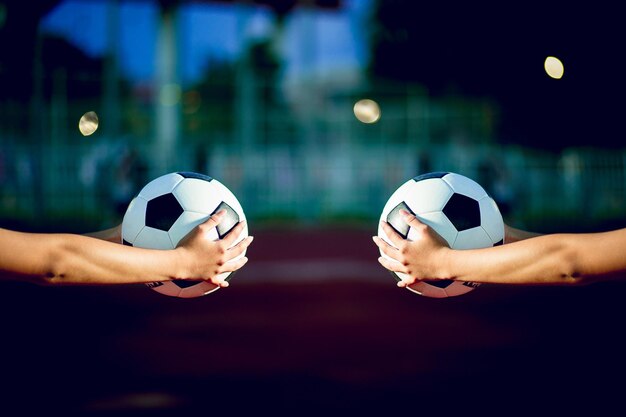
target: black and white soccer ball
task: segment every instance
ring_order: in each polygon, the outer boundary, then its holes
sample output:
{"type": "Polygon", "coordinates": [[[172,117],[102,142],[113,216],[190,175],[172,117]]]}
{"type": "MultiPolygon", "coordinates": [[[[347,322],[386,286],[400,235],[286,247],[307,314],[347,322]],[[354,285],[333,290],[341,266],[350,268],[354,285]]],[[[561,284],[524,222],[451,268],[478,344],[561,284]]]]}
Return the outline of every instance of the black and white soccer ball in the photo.
{"type": "MultiPolygon", "coordinates": [[[[225,209],[226,213],[218,225],[210,231],[210,238],[214,240],[222,239],[241,221],[245,221],[245,214],[238,200],[228,188],[218,181],[206,175],[192,172],[177,172],[163,175],[146,184],[136,197],[132,200],[127,209],[122,222],[122,237],[124,245],[155,249],[174,249],[183,238],[198,225],[202,223],[219,210],[225,209]]],[[[152,289],[162,294],[175,297],[188,298],[199,297],[210,293],[220,288],[207,281],[173,280],[146,284],[152,289]]],[[[248,236],[247,223],[243,231],[233,244],[235,245],[248,236]]],[[[217,276],[221,279],[230,279],[231,271],[217,276]]],[[[244,253],[233,259],[244,257],[244,253]]]]}
{"type": "MultiPolygon", "coordinates": [[[[399,211],[403,209],[415,215],[419,220],[433,228],[453,249],[475,249],[501,245],[504,239],[504,222],[496,203],[478,183],[467,177],[459,174],[446,172],[432,172],[421,175],[409,180],[398,188],[390,197],[381,214],[380,221],[385,221],[405,239],[412,240],[413,229],[405,222],[399,211]]],[[[438,281],[420,281],[406,288],[416,293],[427,297],[442,298],[465,294],[478,287],[478,283],[447,280],[438,281]]],[[[393,246],[391,241],[379,225],[378,236],[393,246]]],[[[398,281],[407,277],[404,273],[392,272],[398,281]]],[[[387,255],[380,251],[384,258],[390,259],[387,255]]]]}

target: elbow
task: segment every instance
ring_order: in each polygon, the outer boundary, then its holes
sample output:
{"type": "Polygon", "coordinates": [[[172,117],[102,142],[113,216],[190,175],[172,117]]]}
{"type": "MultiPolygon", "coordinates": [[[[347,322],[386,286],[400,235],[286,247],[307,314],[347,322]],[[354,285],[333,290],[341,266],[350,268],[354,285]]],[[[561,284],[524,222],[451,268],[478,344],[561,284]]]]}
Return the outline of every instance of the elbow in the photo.
{"type": "Polygon", "coordinates": [[[561,274],[559,281],[561,284],[569,286],[580,286],[585,285],[589,283],[587,279],[582,275],[575,271],[570,272],[565,272],[561,274]]]}
{"type": "Polygon", "coordinates": [[[64,245],[59,245],[49,252],[44,272],[38,277],[37,284],[44,286],[56,286],[64,284],[67,280],[67,272],[70,267],[69,264],[67,251],[64,245]]]}
{"type": "Polygon", "coordinates": [[[45,271],[32,279],[35,284],[42,286],[54,286],[61,285],[65,281],[66,275],[62,272],[62,268],[54,261],[45,271]]]}
{"type": "Polygon", "coordinates": [[[65,274],[58,272],[51,271],[41,276],[37,283],[42,286],[56,286],[64,284],[66,280],[65,274]]]}
{"type": "Polygon", "coordinates": [[[579,254],[574,249],[565,249],[563,252],[560,264],[562,268],[560,273],[559,282],[564,285],[571,286],[581,286],[589,284],[591,282],[590,277],[583,273],[579,260],[580,260],[579,254]]]}

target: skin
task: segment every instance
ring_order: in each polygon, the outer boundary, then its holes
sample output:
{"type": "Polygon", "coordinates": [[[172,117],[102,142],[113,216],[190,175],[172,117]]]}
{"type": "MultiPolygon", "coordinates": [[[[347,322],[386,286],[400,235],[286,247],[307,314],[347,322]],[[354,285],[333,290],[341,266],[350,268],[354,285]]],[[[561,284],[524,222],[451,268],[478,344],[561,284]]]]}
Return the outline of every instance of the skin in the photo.
{"type": "Polygon", "coordinates": [[[466,250],[454,250],[449,248],[446,243],[432,228],[421,222],[413,215],[405,211],[402,214],[409,225],[417,231],[417,238],[412,241],[405,240],[383,221],[382,227],[394,246],[389,245],[381,238],[374,236],[374,241],[381,251],[392,259],[379,258],[379,262],[390,271],[402,272],[411,277],[398,283],[400,287],[409,286],[420,280],[432,280],[449,279],[484,283],[540,285],[578,285],[626,277],[626,257],[623,252],[626,245],[626,229],[595,233],[541,235],[506,227],[505,245],[482,249],[466,250]]]}
{"type": "Polygon", "coordinates": [[[253,240],[251,235],[229,249],[244,228],[244,222],[239,223],[223,240],[212,241],[208,238],[210,230],[218,224],[226,212],[222,210],[194,229],[180,243],[175,250],[153,250],[120,245],[120,227],[85,235],[24,233],[0,229],[0,278],[27,281],[42,285],[94,285],[144,283],[177,279],[202,279],[220,287],[228,287],[228,282],[216,278],[219,274],[241,268],[248,261],[246,257],[236,260],[232,260],[244,252],[253,240]]]}

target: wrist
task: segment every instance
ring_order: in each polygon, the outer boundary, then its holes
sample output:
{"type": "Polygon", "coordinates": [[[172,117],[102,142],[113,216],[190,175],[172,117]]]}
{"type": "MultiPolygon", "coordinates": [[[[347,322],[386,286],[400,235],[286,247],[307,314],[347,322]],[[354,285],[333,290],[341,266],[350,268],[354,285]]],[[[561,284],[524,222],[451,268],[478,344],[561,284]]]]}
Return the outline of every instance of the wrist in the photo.
{"type": "Polygon", "coordinates": [[[445,247],[440,248],[436,257],[435,270],[435,274],[437,278],[442,279],[452,279],[456,278],[456,277],[453,271],[454,269],[453,264],[455,251],[449,247],[445,246],[445,247]]]}
{"type": "Polygon", "coordinates": [[[190,261],[188,252],[185,247],[180,246],[172,250],[167,251],[170,256],[170,259],[168,263],[171,267],[168,270],[168,275],[170,279],[186,279],[190,277],[189,269],[190,261]]]}

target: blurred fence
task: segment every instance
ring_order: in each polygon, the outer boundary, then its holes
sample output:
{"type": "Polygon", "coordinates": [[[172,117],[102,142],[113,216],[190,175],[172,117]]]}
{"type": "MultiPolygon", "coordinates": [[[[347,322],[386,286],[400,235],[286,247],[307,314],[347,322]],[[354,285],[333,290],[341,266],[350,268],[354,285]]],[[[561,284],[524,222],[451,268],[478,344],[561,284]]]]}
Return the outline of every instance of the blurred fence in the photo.
{"type": "Polygon", "coordinates": [[[27,221],[86,221],[104,226],[119,222],[130,199],[146,182],[169,171],[185,170],[203,172],[221,181],[237,195],[251,221],[287,224],[314,224],[336,221],[370,225],[376,221],[388,196],[403,182],[420,173],[439,170],[458,172],[477,180],[494,196],[507,220],[519,226],[547,228],[564,224],[580,224],[580,229],[608,220],[626,220],[626,152],[591,149],[570,149],[559,154],[541,153],[523,148],[462,144],[435,145],[420,149],[410,145],[342,144],[320,147],[301,145],[271,145],[246,149],[234,146],[190,147],[182,146],[165,159],[156,144],[129,145],[124,142],[99,140],[73,145],[32,145],[4,141],[0,150],[0,213],[3,218],[17,218],[27,221]]]}

